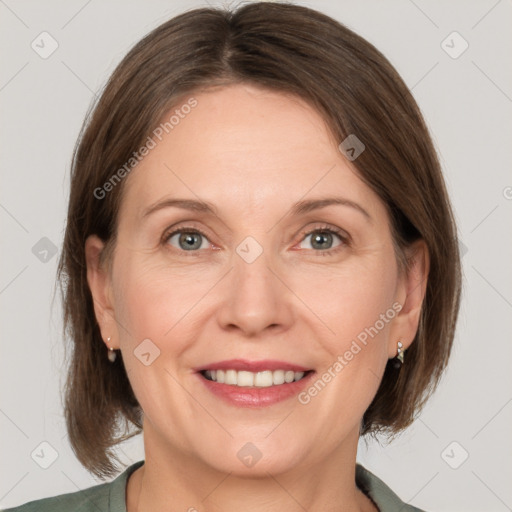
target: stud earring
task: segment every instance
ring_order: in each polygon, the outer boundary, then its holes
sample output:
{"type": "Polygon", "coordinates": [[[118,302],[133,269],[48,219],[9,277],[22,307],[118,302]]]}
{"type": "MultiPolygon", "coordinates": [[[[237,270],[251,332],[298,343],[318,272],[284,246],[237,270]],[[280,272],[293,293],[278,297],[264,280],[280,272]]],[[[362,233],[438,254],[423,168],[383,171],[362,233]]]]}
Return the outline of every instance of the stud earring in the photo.
{"type": "MultiPolygon", "coordinates": [[[[116,360],[117,354],[113,348],[109,346],[108,349],[108,357],[109,361],[113,363],[116,360]]],[[[108,337],[107,339],[107,343],[110,343],[111,337],[108,337]]]]}
{"type": "Polygon", "coordinates": [[[397,354],[395,358],[393,360],[393,365],[395,369],[400,369],[402,365],[404,362],[404,351],[402,350],[403,346],[402,342],[398,340],[397,345],[397,354]]]}

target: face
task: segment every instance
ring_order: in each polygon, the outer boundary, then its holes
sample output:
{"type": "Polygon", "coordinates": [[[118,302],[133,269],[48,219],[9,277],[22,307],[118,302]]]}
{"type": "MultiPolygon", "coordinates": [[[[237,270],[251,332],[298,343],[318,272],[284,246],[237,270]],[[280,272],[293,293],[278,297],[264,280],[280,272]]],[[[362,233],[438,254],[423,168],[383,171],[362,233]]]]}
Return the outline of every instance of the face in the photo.
{"type": "Polygon", "coordinates": [[[341,449],[346,440],[356,440],[362,416],[376,393],[388,358],[396,356],[397,339],[402,339],[405,349],[414,336],[413,307],[404,308],[410,283],[399,276],[386,209],[379,197],[360,179],[351,163],[342,155],[321,116],[301,99],[247,85],[235,85],[194,94],[197,103],[127,176],[118,222],[118,235],[109,271],[94,267],[94,254],[102,245],[94,236],[88,240],[89,280],[103,337],[112,336],[110,345],[120,348],[132,387],[144,411],[145,443],[189,457],[221,471],[239,473],[274,473],[320,461],[341,449]]]}

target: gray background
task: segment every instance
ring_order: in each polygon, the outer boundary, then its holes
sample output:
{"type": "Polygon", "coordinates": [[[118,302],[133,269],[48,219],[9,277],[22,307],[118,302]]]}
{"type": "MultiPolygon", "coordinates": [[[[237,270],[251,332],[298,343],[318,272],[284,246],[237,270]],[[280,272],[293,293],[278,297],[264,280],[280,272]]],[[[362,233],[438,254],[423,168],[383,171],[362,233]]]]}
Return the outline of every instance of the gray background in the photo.
{"type": "MultiPolygon", "coordinates": [[[[464,254],[464,292],[453,357],[442,385],[414,425],[391,444],[360,443],[359,459],[393,488],[404,500],[431,511],[512,511],[512,375],[511,368],[512,268],[512,150],[512,29],[512,4],[510,0],[450,1],[403,0],[385,1],[324,1],[299,2],[328,13],[375,44],[398,69],[419,103],[437,144],[455,210],[464,254]],[[446,37],[456,30],[470,46],[458,58],[464,42],[457,36],[446,37]]],[[[0,0],[0,37],[1,179],[0,212],[2,256],[0,283],[1,322],[0,508],[93,485],[97,482],[77,461],[66,438],[59,390],[63,382],[60,304],[52,304],[55,270],[63,233],[71,154],[80,127],[91,100],[129,48],[151,29],[183,10],[207,4],[193,1],[28,1],[0,0]],[[44,30],[50,33],[60,46],[45,60],[30,45],[44,30]]],[[[144,457],[140,437],[121,447],[127,464],[144,457]]]]}

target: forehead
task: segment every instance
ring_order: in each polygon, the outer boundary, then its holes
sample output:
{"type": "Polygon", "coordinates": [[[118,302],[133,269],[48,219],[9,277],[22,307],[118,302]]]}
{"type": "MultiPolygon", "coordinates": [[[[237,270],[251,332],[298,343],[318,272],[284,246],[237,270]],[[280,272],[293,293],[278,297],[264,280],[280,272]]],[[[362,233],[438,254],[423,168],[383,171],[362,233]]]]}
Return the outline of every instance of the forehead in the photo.
{"type": "Polygon", "coordinates": [[[230,205],[233,213],[253,212],[291,205],[305,198],[329,195],[342,195],[354,201],[365,203],[369,209],[378,209],[379,198],[358,176],[351,164],[341,154],[336,141],[318,112],[298,97],[249,85],[238,84],[185,96],[161,119],[164,123],[192,97],[198,102],[193,109],[184,109],[177,123],[159,140],[154,137],[155,145],[131,173],[127,182],[122,208],[140,217],[149,204],[167,195],[206,200],[214,204],[230,205]]]}

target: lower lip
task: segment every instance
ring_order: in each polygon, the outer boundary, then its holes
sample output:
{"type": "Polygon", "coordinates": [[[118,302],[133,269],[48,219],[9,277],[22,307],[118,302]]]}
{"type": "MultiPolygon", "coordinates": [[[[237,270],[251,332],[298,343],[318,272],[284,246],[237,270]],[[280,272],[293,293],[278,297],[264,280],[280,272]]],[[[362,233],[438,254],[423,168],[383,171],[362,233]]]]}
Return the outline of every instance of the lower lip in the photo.
{"type": "Polygon", "coordinates": [[[196,374],[210,392],[232,405],[240,407],[260,408],[272,405],[290,398],[300,393],[308,384],[314,374],[313,370],[298,381],[266,387],[242,387],[220,383],[206,379],[199,373],[196,374]]]}

